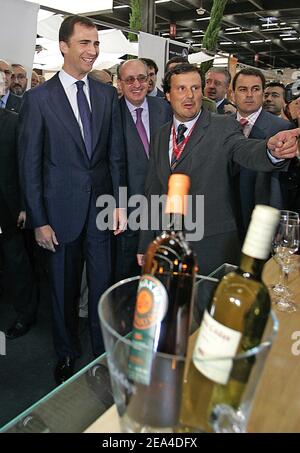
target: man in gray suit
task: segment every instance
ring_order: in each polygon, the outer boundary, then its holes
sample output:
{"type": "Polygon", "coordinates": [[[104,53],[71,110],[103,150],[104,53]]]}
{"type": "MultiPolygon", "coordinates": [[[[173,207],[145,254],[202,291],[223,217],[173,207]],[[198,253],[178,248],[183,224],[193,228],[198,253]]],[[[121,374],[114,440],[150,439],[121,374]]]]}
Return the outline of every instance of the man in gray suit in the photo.
{"type": "MultiPolygon", "coordinates": [[[[170,106],[163,98],[147,96],[148,83],[149,77],[147,73],[147,66],[144,61],[138,60],[129,60],[122,63],[118,69],[118,83],[123,93],[123,97],[119,101],[121,109],[122,123],[126,153],[128,198],[134,195],[142,195],[144,192],[144,186],[148,167],[149,155],[149,144],[150,140],[160,127],[171,119],[172,113],[170,106]],[[141,112],[142,129],[144,126],[144,135],[140,130],[140,126],[137,120],[138,113],[141,112]]],[[[116,281],[139,274],[140,270],[136,260],[136,256],[138,243],[138,231],[132,231],[129,225],[126,231],[117,240],[116,281]]]]}
{"type": "MultiPolygon", "coordinates": [[[[263,109],[263,100],[265,84],[265,79],[263,73],[259,70],[255,68],[245,68],[238,72],[235,76],[232,84],[234,97],[237,110],[237,120],[243,124],[243,131],[245,136],[254,139],[266,139],[280,131],[290,129],[294,127],[290,122],[270,113],[263,109]]],[[[236,193],[239,194],[239,199],[242,221],[242,237],[245,236],[255,204],[265,204],[280,209],[284,208],[280,183],[280,173],[276,172],[257,172],[247,168],[241,167],[238,176],[238,188],[236,193]]]]}
{"type": "MultiPolygon", "coordinates": [[[[195,206],[196,195],[204,195],[204,219],[197,217],[197,225],[204,220],[204,235],[202,240],[194,240],[191,244],[198,258],[199,270],[200,274],[207,274],[225,262],[238,263],[240,250],[233,198],[231,167],[236,162],[246,167],[261,171],[271,171],[276,167],[283,168],[287,163],[278,159],[293,158],[297,152],[296,136],[300,135],[300,129],[280,133],[266,141],[258,140],[248,140],[244,137],[240,126],[233,116],[215,115],[201,109],[201,79],[198,69],[191,65],[178,65],[166,75],[164,82],[164,91],[174,111],[174,120],[166,124],[154,138],[151,144],[149,168],[146,181],[145,190],[149,207],[151,195],[167,194],[168,178],[172,173],[181,173],[189,175],[191,179],[191,187],[190,191],[192,208],[195,206]],[[178,139],[178,125],[185,125],[184,148],[171,167],[175,143],[170,138],[174,133],[178,139]]],[[[156,232],[151,231],[149,226],[149,230],[141,231],[138,260],[141,264],[148,245],[153,239],[156,232]]],[[[147,225],[151,225],[151,213],[149,208],[147,225]]]]}

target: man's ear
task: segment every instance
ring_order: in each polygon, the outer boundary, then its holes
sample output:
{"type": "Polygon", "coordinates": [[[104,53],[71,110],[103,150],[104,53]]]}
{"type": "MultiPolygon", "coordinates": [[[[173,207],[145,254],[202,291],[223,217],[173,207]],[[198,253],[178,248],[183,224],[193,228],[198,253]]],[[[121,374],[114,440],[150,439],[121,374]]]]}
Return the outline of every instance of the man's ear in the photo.
{"type": "Polygon", "coordinates": [[[165,94],[166,98],[169,103],[170,101],[170,93],[168,92],[166,93],[165,94]]]}
{"type": "Polygon", "coordinates": [[[68,49],[68,44],[64,41],[60,41],[59,44],[60,51],[64,54],[67,53],[68,49]]]}

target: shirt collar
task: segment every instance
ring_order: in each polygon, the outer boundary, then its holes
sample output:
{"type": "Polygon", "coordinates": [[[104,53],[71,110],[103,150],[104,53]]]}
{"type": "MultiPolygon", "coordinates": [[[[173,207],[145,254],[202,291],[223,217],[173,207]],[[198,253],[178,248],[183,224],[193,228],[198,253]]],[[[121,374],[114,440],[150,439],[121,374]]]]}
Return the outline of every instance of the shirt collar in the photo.
{"type": "Polygon", "coordinates": [[[125,96],[125,101],[128,108],[131,114],[133,112],[138,108],[143,108],[144,111],[148,111],[148,105],[146,97],[145,98],[143,102],[140,106],[134,106],[132,103],[131,104],[125,96]]]}
{"type": "Polygon", "coordinates": [[[252,127],[255,123],[262,110],[262,107],[260,107],[257,111],[253,113],[248,116],[244,117],[246,116],[239,115],[241,114],[237,111],[237,117],[236,117],[239,122],[241,118],[246,118],[252,127]]]}
{"type": "Polygon", "coordinates": [[[10,93],[9,89],[1,98],[1,100],[4,106],[6,106],[7,101],[10,93]]]}
{"type": "Polygon", "coordinates": [[[158,91],[156,86],[149,94],[148,92],[148,96],[152,96],[153,97],[157,96],[157,93],[158,91]]]}
{"type": "Polygon", "coordinates": [[[203,110],[200,110],[196,117],[189,121],[185,122],[180,121],[174,117],[173,118],[173,124],[175,128],[176,131],[179,125],[180,124],[184,124],[187,128],[188,132],[192,128],[197,121],[201,114],[201,111],[203,110]]]}
{"type": "Polygon", "coordinates": [[[226,99],[224,98],[218,101],[216,101],[216,107],[219,107],[220,104],[221,106],[222,102],[226,99]]]}
{"type": "MultiPolygon", "coordinates": [[[[66,89],[70,87],[78,81],[79,80],[75,78],[62,69],[61,69],[59,73],[59,78],[64,88],[66,89]]],[[[88,86],[88,78],[87,73],[81,80],[88,86]]]]}

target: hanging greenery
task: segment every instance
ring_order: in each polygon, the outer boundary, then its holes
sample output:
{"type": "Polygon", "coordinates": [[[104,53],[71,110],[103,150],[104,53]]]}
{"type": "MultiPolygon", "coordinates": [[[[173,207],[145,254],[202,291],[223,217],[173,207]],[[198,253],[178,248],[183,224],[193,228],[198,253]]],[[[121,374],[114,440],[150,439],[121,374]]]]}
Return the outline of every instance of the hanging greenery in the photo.
{"type": "MultiPolygon", "coordinates": [[[[224,10],[228,0],[214,0],[213,5],[211,11],[211,18],[203,39],[202,46],[203,49],[214,52],[216,51],[219,32],[220,31],[224,10]]],[[[203,78],[208,69],[213,65],[213,60],[209,61],[201,64],[201,71],[203,78]]]]}
{"type": "MultiPolygon", "coordinates": [[[[131,0],[131,11],[129,19],[129,25],[131,30],[137,32],[141,30],[142,26],[141,4],[141,0],[131,0]]],[[[128,40],[132,42],[137,42],[138,40],[138,36],[134,33],[129,33],[128,36],[128,40]]]]}

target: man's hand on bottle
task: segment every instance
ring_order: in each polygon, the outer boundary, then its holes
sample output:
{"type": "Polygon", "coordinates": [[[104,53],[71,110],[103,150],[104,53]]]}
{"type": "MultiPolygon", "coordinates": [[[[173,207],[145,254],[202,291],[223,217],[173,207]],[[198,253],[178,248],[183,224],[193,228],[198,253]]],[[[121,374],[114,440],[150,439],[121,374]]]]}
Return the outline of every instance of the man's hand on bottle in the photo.
{"type": "Polygon", "coordinates": [[[54,230],[52,229],[50,225],[45,225],[34,229],[35,237],[36,241],[39,246],[50,251],[55,252],[55,246],[58,246],[59,244],[56,237],[54,230]]]}
{"type": "Polygon", "coordinates": [[[268,140],[267,145],[268,150],[272,155],[274,157],[278,159],[285,159],[292,158],[299,155],[299,143],[297,139],[300,134],[300,127],[295,129],[282,131],[278,133],[272,137],[268,140]]]}

